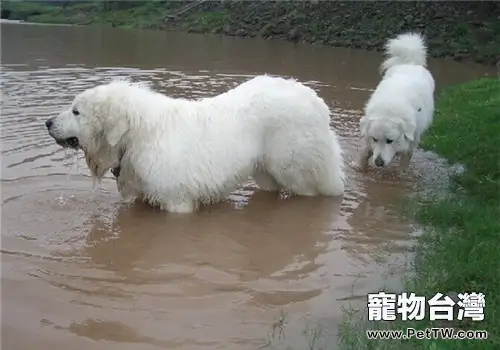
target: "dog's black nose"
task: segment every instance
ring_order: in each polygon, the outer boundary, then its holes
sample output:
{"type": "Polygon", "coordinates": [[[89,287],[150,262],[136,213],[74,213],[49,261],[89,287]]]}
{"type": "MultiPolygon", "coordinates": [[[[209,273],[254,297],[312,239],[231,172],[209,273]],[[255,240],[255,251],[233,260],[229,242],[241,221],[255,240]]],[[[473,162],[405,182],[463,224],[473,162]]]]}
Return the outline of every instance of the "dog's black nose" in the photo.
{"type": "Polygon", "coordinates": [[[377,157],[374,161],[375,165],[379,167],[382,167],[384,164],[383,160],[379,157],[377,157]]]}
{"type": "Polygon", "coordinates": [[[48,119],[45,123],[45,124],[48,130],[53,124],[53,120],[52,119],[48,119]]]}

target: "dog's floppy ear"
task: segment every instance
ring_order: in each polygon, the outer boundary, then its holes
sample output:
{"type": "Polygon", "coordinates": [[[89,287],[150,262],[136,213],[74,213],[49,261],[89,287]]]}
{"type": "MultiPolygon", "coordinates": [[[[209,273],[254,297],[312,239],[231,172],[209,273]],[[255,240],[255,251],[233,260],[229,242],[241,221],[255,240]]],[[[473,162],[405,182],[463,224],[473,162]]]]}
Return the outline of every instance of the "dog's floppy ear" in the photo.
{"type": "Polygon", "coordinates": [[[363,116],[360,120],[360,125],[361,137],[363,137],[364,138],[367,133],[368,127],[369,127],[369,123],[370,121],[365,117],[367,116],[363,116]]]}
{"type": "Polygon", "coordinates": [[[123,136],[129,129],[128,122],[126,118],[116,118],[116,119],[108,121],[105,126],[104,129],[105,138],[110,146],[113,147],[117,145],[123,136]]]}
{"type": "Polygon", "coordinates": [[[416,124],[414,122],[404,121],[400,124],[403,135],[406,139],[412,142],[414,141],[414,133],[416,128],[416,124]]]}

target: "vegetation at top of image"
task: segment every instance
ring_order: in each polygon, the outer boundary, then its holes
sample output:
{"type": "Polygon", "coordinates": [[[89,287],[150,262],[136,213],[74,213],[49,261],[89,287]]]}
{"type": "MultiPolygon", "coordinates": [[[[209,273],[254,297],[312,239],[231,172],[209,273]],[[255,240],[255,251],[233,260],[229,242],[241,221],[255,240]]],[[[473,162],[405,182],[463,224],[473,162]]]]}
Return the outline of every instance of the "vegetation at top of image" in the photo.
{"type": "Polygon", "coordinates": [[[500,288],[500,263],[498,258],[500,251],[500,146],[500,78],[487,78],[447,88],[438,98],[434,124],[424,138],[422,146],[426,149],[433,150],[453,164],[461,164],[466,169],[453,177],[451,186],[446,196],[435,188],[413,200],[410,212],[415,215],[415,219],[424,226],[425,230],[419,241],[416,259],[413,264],[415,276],[406,281],[405,290],[430,298],[438,292],[443,293],[477,292],[485,294],[485,321],[431,321],[427,318],[421,321],[402,321],[373,323],[357,320],[352,316],[347,318],[341,330],[342,348],[355,350],[364,349],[427,349],[431,350],[482,349],[500,349],[500,296],[497,292],[500,288]],[[421,340],[415,339],[403,341],[389,340],[367,340],[364,329],[405,329],[409,327],[420,329],[435,327],[452,327],[465,330],[485,330],[489,332],[487,340],[421,340]]]}
{"type": "Polygon", "coordinates": [[[48,1],[26,1],[18,0],[16,1],[4,1],[2,8],[2,18],[26,21],[26,22],[64,24],[89,25],[94,24],[110,26],[137,28],[154,28],[157,23],[162,21],[167,12],[163,10],[159,1],[48,1]]]}
{"type": "Polygon", "coordinates": [[[409,1],[399,2],[375,1],[180,1],[151,0],[147,1],[35,1],[11,0],[2,2],[2,18],[33,22],[115,26],[120,27],[172,30],[211,34],[221,34],[245,37],[258,37],[373,50],[381,50],[387,38],[408,30],[422,31],[428,39],[430,54],[435,57],[447,57],[496,65],[500,57],[500,2],[491,1],[433,2],[409,1]]]}

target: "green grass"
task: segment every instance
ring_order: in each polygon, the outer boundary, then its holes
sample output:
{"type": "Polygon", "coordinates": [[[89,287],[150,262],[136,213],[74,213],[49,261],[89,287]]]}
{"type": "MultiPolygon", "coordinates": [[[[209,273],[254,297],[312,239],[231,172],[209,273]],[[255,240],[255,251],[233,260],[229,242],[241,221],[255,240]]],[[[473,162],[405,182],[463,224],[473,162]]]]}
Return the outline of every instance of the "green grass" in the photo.
{"type": "MultiPolygon", "coordinates": [[[[165,27],[165,19],[169,13],[175,13],[181,8],[174,2],[168,2],[156,0],[125,2],[107,4],[101,1],[85,2],[65,7],[26,1],[4,1],[3,8],[9,11],[9,18],[38,23],[101,25],[119,27],[152,29],[165,27]]],[[[221,32],[224,25],[228,22],[229,14],[225,12],[197,11],[188,13],[183,17],[182,30],[205,33],[209,32],[214,33],[221,32]]]]}
{"type": "Polygon", "coordinates": [[[215,12],[204,11],[200,12],[197,12],[187,15],[183,24],[183,27],[188,31],[203,33],[219,33],[223,31],[223,27],[229,22],[230,16],[227,12],[215,12]]]}
{"type": "Polygon", "coordinates": [[[92,24],[131,28],[156,28],[164,26],[164,19],[170,9],[169,5],[157,0],[133,2],[107,3],[100,1],[78,3],[74,5],[64,7],[60,6],[24,1],[4,1],[2,5],[3,9],[9,11],[9,18],[23,20],[28,22],[49,23],[83,24],[87,25],[92,24]]]}
{"type": "Polygon", "coordinates": [[[450,164],[459,163],[465,166],[465,171],[453,178],[447,196],[437,195],[432,191],[413,200],[411,208],[415,219],[425,227],[425,232],[419,239],[419,246],[414,264],[415,276],[406,281],[405,290],[430,297],[437,293],[472,291],[481,292],[486,295],[485,322],[459,321],[448,323],[441,321],[433,322],[429,320],[371,324],[348,314],[340,331],[342,349],[450,349],[500,349],[500,259],[500,91],[500,79],[491,78],[474,81],[449,88],[438,98],[434,125],[423,141],[423,148],[434,151],[449,160],[450,164]],[[488,330],[489,340],[413,340],[402,341],[386,340],[368,341],[364,329],[403,329],[410,327],[421,329],[441,326],[469,329],[488,330]]]}

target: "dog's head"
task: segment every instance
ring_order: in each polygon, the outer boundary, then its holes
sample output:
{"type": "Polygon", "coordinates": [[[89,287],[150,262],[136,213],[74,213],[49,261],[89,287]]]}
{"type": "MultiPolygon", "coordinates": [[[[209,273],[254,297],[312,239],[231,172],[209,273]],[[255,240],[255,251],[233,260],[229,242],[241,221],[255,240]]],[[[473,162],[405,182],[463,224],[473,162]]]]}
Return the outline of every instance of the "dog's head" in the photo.
{"type": "Polygon", "coordinates": [[[127,102],[126,91],[128,82],[116,82],[109,84],[101,85],[84,91],[76,96],[69,107],[53,118],[48,119],[45,123],[49,133],[60,146],[76,149],[84,150],[86,160],[92,175],[101,179],[109,169],[119,166],[122,139],[129,129],[129,123],[126,106],[127,102]]]}
{"type": "Polygon", "coordinates": [[[387,167],[391,162],[396,154],[408,151],[414,139],[414,133],[417,126],[409,120],[401,118],[383,118],[375,116],[365,116],[360,120],[361,134],[366,143],[373,153],[372,158],[375,165],[379,167],[387,167]]]}

